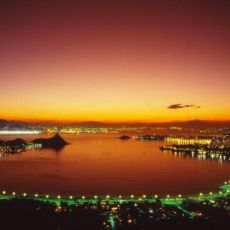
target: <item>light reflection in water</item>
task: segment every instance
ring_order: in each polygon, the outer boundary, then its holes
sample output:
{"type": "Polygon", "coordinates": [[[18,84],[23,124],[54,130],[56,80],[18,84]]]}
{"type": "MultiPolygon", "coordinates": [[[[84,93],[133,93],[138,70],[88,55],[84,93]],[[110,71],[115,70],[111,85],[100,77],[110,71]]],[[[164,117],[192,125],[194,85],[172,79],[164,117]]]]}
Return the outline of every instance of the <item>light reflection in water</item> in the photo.
{"type": "MultiPolygon", "coordinates": [[[[37,150],[32,150],[5,158],[1,158],[0,163],[0,183],[2,188],[13,191],[33,193],[71,194],[76,195],[112,194],[117,195],[122,194],[144,194],[148,195],[153,194],[163,194],[194,193],[198,191],[209,191],[214,189],[225,180],[229,178],[230,168],[230,164],[224,162],[221,164],[217,161],[195,159],[182,157],[176,158],[171,155],[161,153],[159,148],[165,142],[142,142],[132,139],[125,141],[118,139],[118,135],[98,134],[86,134],[82,135],[65,135],[63,136],[70,144],[58,152],[49,149],[37,150]]],[[[34,136],[25,136],[24,138],[28,140],[34,139],[34,136]]]]}

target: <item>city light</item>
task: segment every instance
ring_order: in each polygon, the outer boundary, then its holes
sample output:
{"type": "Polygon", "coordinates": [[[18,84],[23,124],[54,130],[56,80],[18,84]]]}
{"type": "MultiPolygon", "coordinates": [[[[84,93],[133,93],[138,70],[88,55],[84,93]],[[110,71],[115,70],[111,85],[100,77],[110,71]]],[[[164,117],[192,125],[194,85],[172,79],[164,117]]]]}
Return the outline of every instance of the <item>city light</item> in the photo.
{"type": "Polygon", "coordinates": [[[209,138],[191,138],[175,137],[168,137],[165,139],[167,143],[168,142],[175,144],[182,145],[192,145],[196,144],[205,145],[210,145],[212,142],[213,141],[209,138]]]}
{"type": "MultiPolygon", "coordinates": [[[[171,205],[178,206],[185,200],[189,198],[191,200],[195,201],[195,202],[199,201],[200,202],[204,200],[209,200],[210,203],[214,203],[216,202],[215,198],[219,199],[221,196],[223,199],[230,190],[230,185],[229,183],[225,183],[221,186],[219,187],[222,189],[215,193],[211,192],[207,193],[209,194],[204,194],[201,192],[196,196],[183,196],[184,198],[183,197],[182,199],[182,194],[178,194],[177,196],[172,196],[168,193],[165,198],[161,198],[160,201],[164,204],[168,204],[169,201],[171,205]],[[212,197],[210,200],[210,195],[212,195],[212,197]]],[[[158,196],[156,193],[154,196],[155,199],[150,197],[149,198],[144,194],[140,197],[135,198],[133,194],[128,197],[124,197],[123,200],[126,201],[131,202],[137,207],[139,203],[137,202],[143,202],[147,201],[150,203],[154,203],[157,201],[155,200],[158,196]],[[132,201],[130,199],[131,197],[132,201]]],[[[116,197],[111,197],[110,195],[106,195],[104,201],[102,198],[102,203],[105,201],[109,204],[117,204],[117,205],[121,204],[119,199],[123,196],[119,195],[116,199],[116,197]]],[[[59,195],[57,195],[56,198],[62,202],[66,202],[66,198],[73,199],[73,196],[71,195],[67,197],[59,195]]],[[[22,196],[26,199],[33,199],[37,198],[39,196],[36,192],[33,196],[27,195],[27,193],[23,193],[22,196]]],[[[49,196],[49,194],[45,195],[46,201],[51,203],[55,200],[55,196],[49,196]]],[[[80,198],[85,200],[90,203],[93,202],[91,197],[87,197],[87,201],[85,195],[80,198]]],[[[12,192],[13,197],[17,197],[16,192],[12,192]]],[[[92,197],[96,200],[99,196],[95,195],[92,197]]],[[[4,199],[9,199],[8,195],[1,198],[4,199]]],[[[4,189],[2,192],[3,196],[4,195],[7,193],[4,189]]],[[[78,197],[76,197],[76,202],[81,199],[78,197]]],[[[117,207],[113,207],[113,210],[117,210],[118,205],[117,207]]],[[[69,205],[73,205],[75,202],[73,203],[69,203],[69,205]]],[[[58,212],[61,209],[57,209],[58,212]]],[[[41,195],[41,200],[43,200],[42,197],[41,195]]],[[[20,194],[18,197],[20,198],[20,194]]]]}
{"type": "Polygon", "coordinates": [[[0,135],[31,135],[40,134],[41,132],[42,131],[38,131],[32,130],[34,131],[24,130],[25,131],[21,130],[9,130],[3,131],[5,130],[0,130],[0,135]]]}

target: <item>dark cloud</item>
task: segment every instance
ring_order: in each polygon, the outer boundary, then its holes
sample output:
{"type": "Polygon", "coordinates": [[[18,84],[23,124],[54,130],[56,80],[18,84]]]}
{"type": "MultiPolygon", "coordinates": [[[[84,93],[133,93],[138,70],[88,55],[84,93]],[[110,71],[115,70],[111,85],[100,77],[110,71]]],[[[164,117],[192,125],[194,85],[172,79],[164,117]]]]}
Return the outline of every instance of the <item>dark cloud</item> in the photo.
{"type": "Polygon", "coordinates": [[[186,105],[180,104],[173,104],[171,105],[170,105],[166,108],[171,109],[180,109],[192,107],[193,108],[201,108],[201,106],[199,106],[191,104],[186,105]]]}

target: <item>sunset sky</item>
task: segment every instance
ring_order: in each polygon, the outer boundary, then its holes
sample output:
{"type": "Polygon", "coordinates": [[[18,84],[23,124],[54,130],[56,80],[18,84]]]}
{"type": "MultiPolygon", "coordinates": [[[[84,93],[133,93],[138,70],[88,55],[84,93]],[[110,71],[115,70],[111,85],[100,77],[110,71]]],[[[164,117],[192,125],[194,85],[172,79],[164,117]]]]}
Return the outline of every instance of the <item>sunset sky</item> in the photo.
{"type": "Polygon", "coordinates": [[[180,0],[120,0],[92,1],[44,0],[37,1],[0,1],[0,8],[0,118],[22,120],[93,121],[144,121],[148,122],[197,119],[214,120],[230,120],[230,1],[180,0]]]}

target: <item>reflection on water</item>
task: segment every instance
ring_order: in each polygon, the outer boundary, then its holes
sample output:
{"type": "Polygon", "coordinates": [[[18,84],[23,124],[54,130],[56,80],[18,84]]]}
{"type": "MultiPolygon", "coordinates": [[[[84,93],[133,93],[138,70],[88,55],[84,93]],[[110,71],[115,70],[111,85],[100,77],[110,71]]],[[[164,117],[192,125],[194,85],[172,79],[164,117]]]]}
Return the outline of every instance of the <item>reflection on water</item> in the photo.
{"type": "Polygon", "coordinates": [[[206,160],[208,159],[212,160],[225,161],[230,161],[230,151],[229,147],[227,148],[213,148],[213,149],[210,147],[202,147],[195,145],[182,145],[184,146],[178,145],[164,145],[166,146],[161,146],[160,148],[164,153],[168,154],[172,154],[177,157],[188,157],[206,160]]]}
{"type": "MultiPolygon", "coordinates": [[[[147,194],[151,195],[157,193],[161,194],[172,193],[186,193],[203,192],[213,190],[225,180],[229,179],[230,171],[230,163],[207,160],[201,160],[189,158],[176,158],[171,155],[163,154],[158,148],[166,143],[161,141],[153,142],[142,142],[132,139],[125,141],[118,139],[119,135],[103,134],[98,135],[94,134],[86,134],[82,135],[62,135],[70,144],[57,152],[51,149],[33,150],[0,159],[0,184],[2,188],[11,191],[26,192],[74,194],[78,195],[111,194],[117,195],[122,194],[126,195],[131,194],[147,194]]],[[[34,136],[24,136],[23,139],[30,140],[37,138],[34,136]]],[[[13,139],[14,137],[7,137],[3,138],[13,139]]]]}
{"type": "Polygon", "coordinates": [[[164,151],[162,152],[166,155],[170,155],[169,154],[177,158],[191,158],[201,160],[206,160],[204,161],[210,160],[214,160],[219,162],[220,163],[224,162],[222,161],[226,161],[229,162],[230,161],[229,156],[222,156],[218,154],[202,154],[198,155],[200,154],[191,153],[179,152],[164,151]]]}

